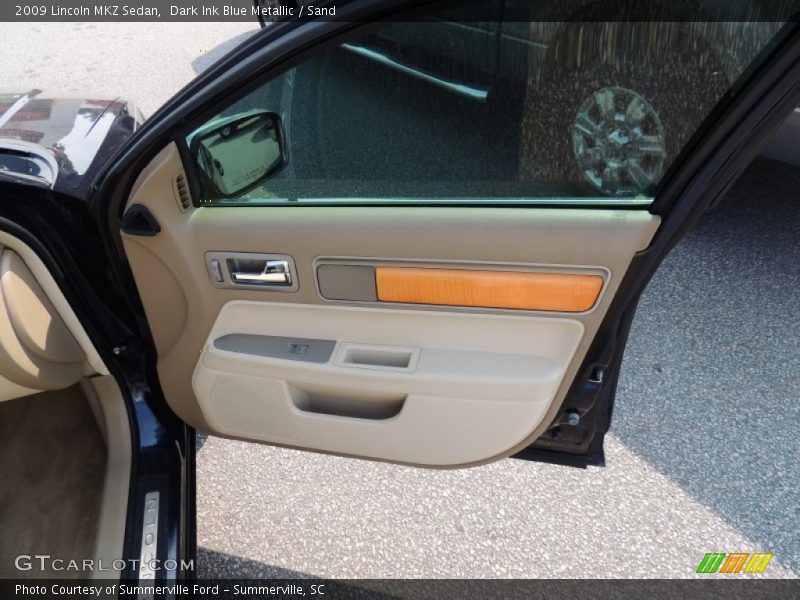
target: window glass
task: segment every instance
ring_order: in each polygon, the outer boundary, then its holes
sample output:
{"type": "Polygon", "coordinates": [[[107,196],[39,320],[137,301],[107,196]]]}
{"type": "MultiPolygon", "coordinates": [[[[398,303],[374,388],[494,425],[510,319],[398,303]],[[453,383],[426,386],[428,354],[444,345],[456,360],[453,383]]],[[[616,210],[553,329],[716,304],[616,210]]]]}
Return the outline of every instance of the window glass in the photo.
{"type": "MultiPolygon", "coordinates": [[[[259,169],[231,168],[227,172],[248,173],[252,179],[223,184],[225,165],[209,156],[197,158],[193,167],[202,187],[201,204],[346,203],[451,203],[647,205],[669,166],[716,105],[727,96],[748,68],[757,69],[759,56],[783,26],[778,22],[633,22],[500,20],[497,10],[472,13],[466,8],[411,22],[392,22],[313,58],[232,103],[189,136],[190,155],[196,155],[200,137],[213,135],[216,143],[231,143],[225,160],[273,154],[279,140],[283,146],[283,163],[259,169]],[[240,114],[249,125],[247,136],[228,135],[240,114]],[[272,129],[255,129],[253,118],[260,110],[277,114],[256,122],[272,129]],[[260,139],[274,145],[266,151],[257,148],[260,139]]],[[[506,0],[509,16],[534,3],[506,0]]]]}

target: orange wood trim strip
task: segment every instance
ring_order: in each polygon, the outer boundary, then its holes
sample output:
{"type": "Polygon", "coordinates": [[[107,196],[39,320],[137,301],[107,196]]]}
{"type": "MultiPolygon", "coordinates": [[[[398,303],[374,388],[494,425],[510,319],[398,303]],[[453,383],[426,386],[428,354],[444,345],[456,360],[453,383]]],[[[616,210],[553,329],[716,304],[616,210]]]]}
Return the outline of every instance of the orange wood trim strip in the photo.
{"type": "Polygon", "coordinates": [[[603,285],[603,279],[600,275],[521,272],[377,266],[376,271],[377,296],[380,301],[419,304],[554,311],[565,312],[582,312],[591,308],[596,302],[603,285]]]}

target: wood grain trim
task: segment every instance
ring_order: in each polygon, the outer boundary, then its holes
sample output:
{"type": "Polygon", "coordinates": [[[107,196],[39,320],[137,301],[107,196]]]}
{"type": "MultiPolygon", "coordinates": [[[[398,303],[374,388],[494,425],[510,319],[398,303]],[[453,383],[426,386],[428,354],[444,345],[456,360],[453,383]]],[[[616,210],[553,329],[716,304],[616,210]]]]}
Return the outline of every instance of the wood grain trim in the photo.
{"type": "Polygon", "coordinates": [[[376,271],[377,300],[385,302],[440,305],[570,312],[582,312],[590,309],[596,302],[603,285],[603,279],[600,275],[450,269],[377,266],[376,271]]]}

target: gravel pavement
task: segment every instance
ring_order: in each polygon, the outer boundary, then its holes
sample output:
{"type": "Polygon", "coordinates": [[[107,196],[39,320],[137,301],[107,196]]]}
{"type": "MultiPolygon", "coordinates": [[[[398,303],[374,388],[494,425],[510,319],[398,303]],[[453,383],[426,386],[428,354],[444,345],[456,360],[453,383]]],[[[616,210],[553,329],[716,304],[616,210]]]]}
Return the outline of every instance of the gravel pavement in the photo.
{"type": "MultiPolygon", "coordinates": [[[[198,454],[198,539],[202,575],[366,577],[691,577],[705,551],[774,551],[767,577],[797,577],[800,572],[800,439],[795,428],[800,419],[800,178],[797,170],[761,159],[747,172],[718,212],[706,216],[665,262],[642,299],[626,353],[611,436],[607,437],[607,468],[583,470],[511,460],[469,470],[432,471],[303,453],[208,438],[198,454]]],[[[4,45],[0,89],[22,90],[33,87],[116,94],[132,99],[148,114],[254,27],[247,24],[2,24],[0,30],[4,45]]]]}

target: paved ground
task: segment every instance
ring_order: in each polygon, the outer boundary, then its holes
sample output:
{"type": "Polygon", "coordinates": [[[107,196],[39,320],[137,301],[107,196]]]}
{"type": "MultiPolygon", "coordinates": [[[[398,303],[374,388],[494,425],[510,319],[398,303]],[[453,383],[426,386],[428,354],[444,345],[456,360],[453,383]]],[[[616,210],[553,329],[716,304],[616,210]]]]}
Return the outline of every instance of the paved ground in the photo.
{"type": "MultiPolygon", "coordinates": [[[[720,212],[707,216],[667,260],[640,303],[623,369],[612,436],[607,441],[608,467],[586,471],[510,460],[466,471],[435,472],[272,449],[211,438],[200,449],[198,467],[199,540],[203,573],[262,576],[403,577],[602,577],[607,576],[688,577],[705,552],[762,550],[776,553],[767,575],[796,578],[800,572],[800,441],[795,424],[800,420],[800,252],[800,173],[763,160],[746,174],[720,212]]],[[[0,25],[0,39],[5,40],[0,89],[39,87],[116,92],[138,101],[146,112],[151,112],[219,54],[217,46],[248,32],[245,24],[0,25]]]]}

